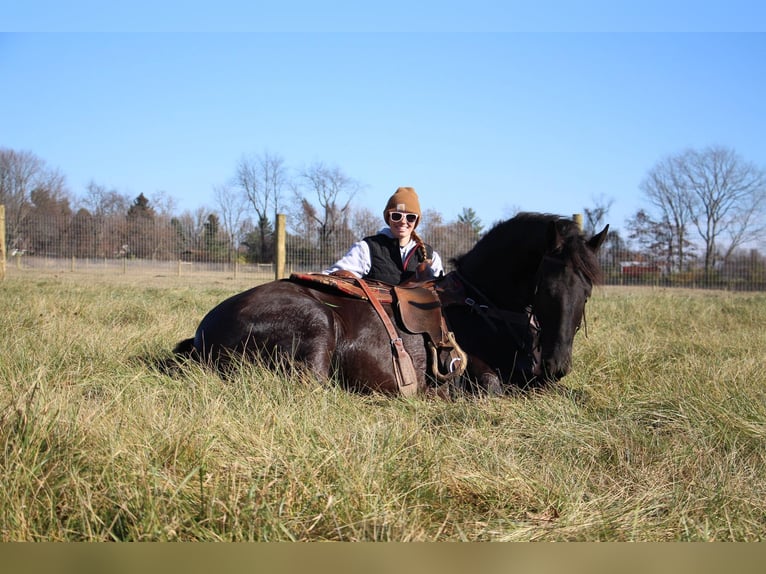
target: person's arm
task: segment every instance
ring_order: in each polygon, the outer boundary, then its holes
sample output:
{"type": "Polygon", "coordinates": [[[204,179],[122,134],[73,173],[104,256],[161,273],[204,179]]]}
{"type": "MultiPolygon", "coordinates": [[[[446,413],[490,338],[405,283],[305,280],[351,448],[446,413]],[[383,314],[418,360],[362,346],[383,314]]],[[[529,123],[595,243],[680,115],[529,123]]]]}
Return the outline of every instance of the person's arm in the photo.
{"type": "Polygon", "coordinates": [[[327,269],[323,271],[324,275],[339,271],[348,271],[354,273],[357,277],[362,277],[369,273],[371,266],[371,260],[369,246],[365,241],[361,240],[353,244],[345,255],[327,269]]]}

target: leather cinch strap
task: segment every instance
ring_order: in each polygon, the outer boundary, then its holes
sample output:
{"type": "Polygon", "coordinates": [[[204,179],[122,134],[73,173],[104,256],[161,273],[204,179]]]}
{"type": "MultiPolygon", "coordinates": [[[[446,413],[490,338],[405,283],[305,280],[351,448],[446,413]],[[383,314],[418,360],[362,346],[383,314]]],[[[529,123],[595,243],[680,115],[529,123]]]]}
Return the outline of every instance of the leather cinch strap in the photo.
{"type": "Polygon", "coordinates": [[[377,298],[363,279],[357,277],[357,282],[363,290],[385,326],[391,341],[393,364],[397,382],[399,389],[403,396],[408,397],[417,394],[417,374],[415,371],[412,360],[404,347],[403,342],[390,319],[377,298]]]}

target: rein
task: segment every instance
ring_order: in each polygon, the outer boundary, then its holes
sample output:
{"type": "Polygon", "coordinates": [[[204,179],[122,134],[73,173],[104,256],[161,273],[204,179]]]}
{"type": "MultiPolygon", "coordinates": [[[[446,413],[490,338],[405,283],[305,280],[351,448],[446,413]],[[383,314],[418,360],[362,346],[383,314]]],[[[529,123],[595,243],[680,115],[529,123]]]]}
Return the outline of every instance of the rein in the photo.
{"type": "Polygon", "coordinates": [[[480,303],[470,297],[465,297],[462,302],[483,319],[494,333],[498,330],[492,319],[497,317],[501,320],[507,331],[514,339],[519,348],[525,348],[524,342],[512,325],[528,326],[531,322],[539,333],[539,325],[533,311],[532,305],[525,305],[525,312],[512,311],[499,308],[479,289],[458,270],[453,271],[460,281],[466,286],[484,303],[480,303]]]}

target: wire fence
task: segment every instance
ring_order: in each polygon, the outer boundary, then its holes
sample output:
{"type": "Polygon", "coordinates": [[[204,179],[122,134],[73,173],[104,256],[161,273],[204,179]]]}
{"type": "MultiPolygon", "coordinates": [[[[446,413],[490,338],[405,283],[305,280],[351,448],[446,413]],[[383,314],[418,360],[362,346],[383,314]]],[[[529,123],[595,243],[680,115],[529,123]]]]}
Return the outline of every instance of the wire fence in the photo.
{"type": "MultiPolygon", "coordinates": [[[[277,234],[269,228],[238,236],[211,228],[187,229],[174,220],[134,221],[118,220],[78,221],[77,214],[65,217],[39,217],[22,225],[6,225],[4,268],[8,275],[29,272],[51,272],[89,275],[120,275],[140,277],[198,277],[225,276],[256,284],[296,272],[322,271],[342,256],[363,231],[346,229],[335,230],[331,233],[317,228],[291,229],[284,234],[284,271],[278,268],[275,256],[278,250],[277,234]]],[[[627,247],[618,234],[610,236],[599,252],[606,285],[641,285],[759,291],[766,291],[766,259],[758,249],[739,250],[720,260],[713,269],[705,269],[702,261],[690,253],[682,266],[656,254],[627,247]]],[[[418,228],[421,235],[442,257],[446,273],[453,269],[452,259],[471,249],[481,236],[473,227],[452,223],[445,225],[418,228]]]]}

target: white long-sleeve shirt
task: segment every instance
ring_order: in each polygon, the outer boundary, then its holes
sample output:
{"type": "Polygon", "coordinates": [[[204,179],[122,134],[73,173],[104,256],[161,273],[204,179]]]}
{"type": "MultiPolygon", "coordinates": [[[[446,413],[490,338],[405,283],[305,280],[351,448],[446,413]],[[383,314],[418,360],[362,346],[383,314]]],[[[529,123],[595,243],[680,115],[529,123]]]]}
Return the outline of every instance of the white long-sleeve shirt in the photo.
{"type": "MultiPolygon", "coordinates": [[[[344,270],[349,271],[360,277],[366,276],[371,271],[371,258],[370,249],[368,243],[362,239],[353,244],[345,255],[331,266],[324,271],[325,275],[335,271],[344,270]]],[[[444,273],[442,262],[438,253],[434,250],[432,254],[431,269],[434,277],[438,277],[444,273]]],[[[403,262],[411,251],[417,247],[417,242],[412,239],[404,246],[400,246],[400,255],[403,262]]],[[[394,239],[389,227],[384,227],[378,233],[394,239]]]]}

